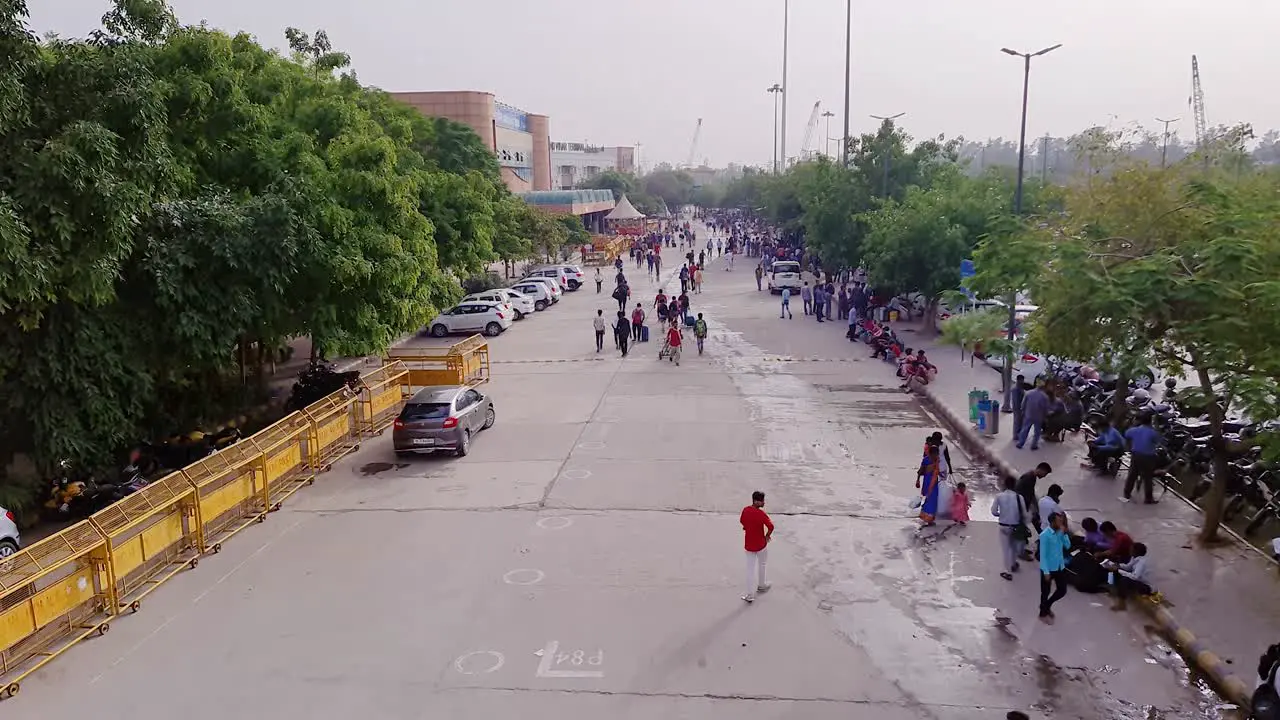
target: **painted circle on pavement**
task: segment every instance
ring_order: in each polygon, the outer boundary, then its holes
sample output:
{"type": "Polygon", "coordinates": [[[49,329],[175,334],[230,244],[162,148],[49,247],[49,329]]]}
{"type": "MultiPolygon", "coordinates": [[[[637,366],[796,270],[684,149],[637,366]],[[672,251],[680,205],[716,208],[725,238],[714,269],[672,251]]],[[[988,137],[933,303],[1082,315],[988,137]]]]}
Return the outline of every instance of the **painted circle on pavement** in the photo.
{"type": "Polygon", "coordinates": [[[564,472],[562,477],[572,480],[583,480],[589,478],[592,474],[590,470],[584,469],[572,469],[564,472]]]}
{"type": "Polygon", "coordinates": [[[512,570],[503,575],[503,579],[504,583],[512,585],[533,585],[542,581],[545,577],[545,573],[542,570],[527,568],[512,570]]]}
{"type": "Polygon", "coordinates": [[[573,524],[573,518],[562,516],[550,516],[539,519],[536,523],[538,528],[550,530],[557,530],[564,529],[573,524]]]}
{"type": "Polygon", "coordinates": [[[481,650],[468,652],[455,660],[454,666],[460,674],[467,675],[488,674],[496,671],[504,665],[505,659],[501,653],[495,651],[481,650]]]}

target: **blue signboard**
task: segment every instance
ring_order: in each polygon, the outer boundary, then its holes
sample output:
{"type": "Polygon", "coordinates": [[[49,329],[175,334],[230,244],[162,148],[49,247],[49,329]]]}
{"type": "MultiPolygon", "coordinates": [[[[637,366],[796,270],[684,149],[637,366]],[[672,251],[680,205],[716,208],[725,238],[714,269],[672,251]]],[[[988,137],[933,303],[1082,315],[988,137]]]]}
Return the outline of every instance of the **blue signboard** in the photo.
{"type": "Polygon", "coordinates": [[[961,289],[973,301],[974,295],[965,285],[965,280],[974,277],[976,273],[974,261],[967,259],[961,261],[960,267],[961,289]]]}
{"type": "Polygon", "coordinates": [[[495,122],[500,127],[525,132],[529,132],[529,127],[528,114],[523,111],[508,105],[501,103],[495,103],[495,122]]]}

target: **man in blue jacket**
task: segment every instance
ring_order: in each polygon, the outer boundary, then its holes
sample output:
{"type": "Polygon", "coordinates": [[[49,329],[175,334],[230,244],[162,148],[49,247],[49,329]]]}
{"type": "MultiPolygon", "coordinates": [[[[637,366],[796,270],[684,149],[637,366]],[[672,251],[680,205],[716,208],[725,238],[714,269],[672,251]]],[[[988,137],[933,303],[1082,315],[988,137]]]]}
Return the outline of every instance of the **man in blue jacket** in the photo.
{"type": "Polygon", "coordinates": [[[1070,539],[1064,529],[1064,517],[1058,513],[1052,513],[1048,519],[1049,525],[1040,533],[1038,549],[1040,558],[1041,582],[1039,616],[1040,620],[1051,625],[1054,619],[1052,605],[1066,595],[1066,584],[1065,571],[1068,551],[1070,547],[1070,539]],[[1050,594],[1051,584],[1056,584],[1056,589],[1050,594]]]}
{"type": "Polygon", "coordinates": [[[1089,447],[1087,466],[1105,470],[1110,460],[1122,456],[1125,450],[1124,439],[1120,433],[1112,424],[1109,419],[1104,419],[1099,426],[1097,437],[1088,443],[1089,447]]]}

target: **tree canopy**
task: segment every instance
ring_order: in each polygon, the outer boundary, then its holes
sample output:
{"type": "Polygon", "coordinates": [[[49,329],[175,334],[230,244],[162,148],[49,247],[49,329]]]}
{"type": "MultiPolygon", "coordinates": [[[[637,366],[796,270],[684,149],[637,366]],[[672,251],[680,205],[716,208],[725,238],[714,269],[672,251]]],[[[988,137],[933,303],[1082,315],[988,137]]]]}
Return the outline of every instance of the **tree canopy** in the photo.
{"type": "Polygon", "coordinates": [[[310,336],[318,353],[350,355],[381,351],[397,336],[419,327],[460,294],[458,279],[496,260],[530,256],[553,235],[557,244],[571,234],[566,220],[548,217],[513,197],[501,183],[495,158],[469,128],[447,120],[427,118],[378,90],[362,86],[324,34],[285,30],[292,57],[282,57],[245,35],[180,24],[162,0],[120,0],[88,39],[36,38],[27,28],[24,2],[6,1],[0,31],[10,62],[0,86],[0,413],[0,469],[16,454],[28,456],[45,472],[62,458],[90,467],[107,463],[124,444],[219,420],[214,388],[241,384],[235,370],[244,362],[258,370],[289,337],[310,336]]]}

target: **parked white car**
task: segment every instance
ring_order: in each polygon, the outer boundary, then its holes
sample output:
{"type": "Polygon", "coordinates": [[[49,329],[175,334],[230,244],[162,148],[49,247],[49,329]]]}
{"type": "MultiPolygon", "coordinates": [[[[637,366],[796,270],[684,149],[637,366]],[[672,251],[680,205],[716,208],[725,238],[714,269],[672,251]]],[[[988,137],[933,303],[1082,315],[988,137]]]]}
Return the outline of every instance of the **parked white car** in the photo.
{"type": "Polygon", "coordinates": [[[571,285],[568,273],[564,270],[562,266],[545,266],[528,271],[527,277],[544,277],[553,279],[558,283],[558,287],[563,291],[567,292],[575,288],[571,285]]]}
{"type": "Polygon", "coordinates": [[[505,289],[493,289],[470,294],[461,299],[460,303],[473,302],[493,302],[502,304],[510,308],[516,321],[522,320],[525,314],[530,314],[535,311],[532,302],[522,295],[505,289]]]}
{"type": "Polygon", "coordinates": [[[444,337],[450,334],[481,332],[490,337],[499,335],[511,326],[514,320],[514,314],[509,305],[491,302],[463,302],[446,311],[434,319],[429,326],[431,336],[444,337]]]}
{"type": "Polygon", "coordinates": [[[19,531],[14,513],[6,509],[0,507],[0,560],[10,557],[19,551],[21,547],[19,531]]]}
{"type": "Polygon", "coordinates": [[[539,282],[529,281],[525,281],[514,285],[509,289],[519,293],[525,297],[531,299],[535,311],[542,311],[556,301],[556,299],[546,284],[539,282]]]}
{"type": "Polygon", "coordinates": [[[543,283],[551,294],[553,304],[558,302],[565,292],[555,278],[543,276],[528,276],[520,281],[520,284],[531,282],[543,283]]]}
{"type": "Polygon", "coordinates": [[[534,272],[538,272],[550,270],[556,270],[563,273],[566,281],[568,290],[575,291],[581,287],[586,281],[586,276],[579,266],[571,264],[540,265],[534,272]]]}

